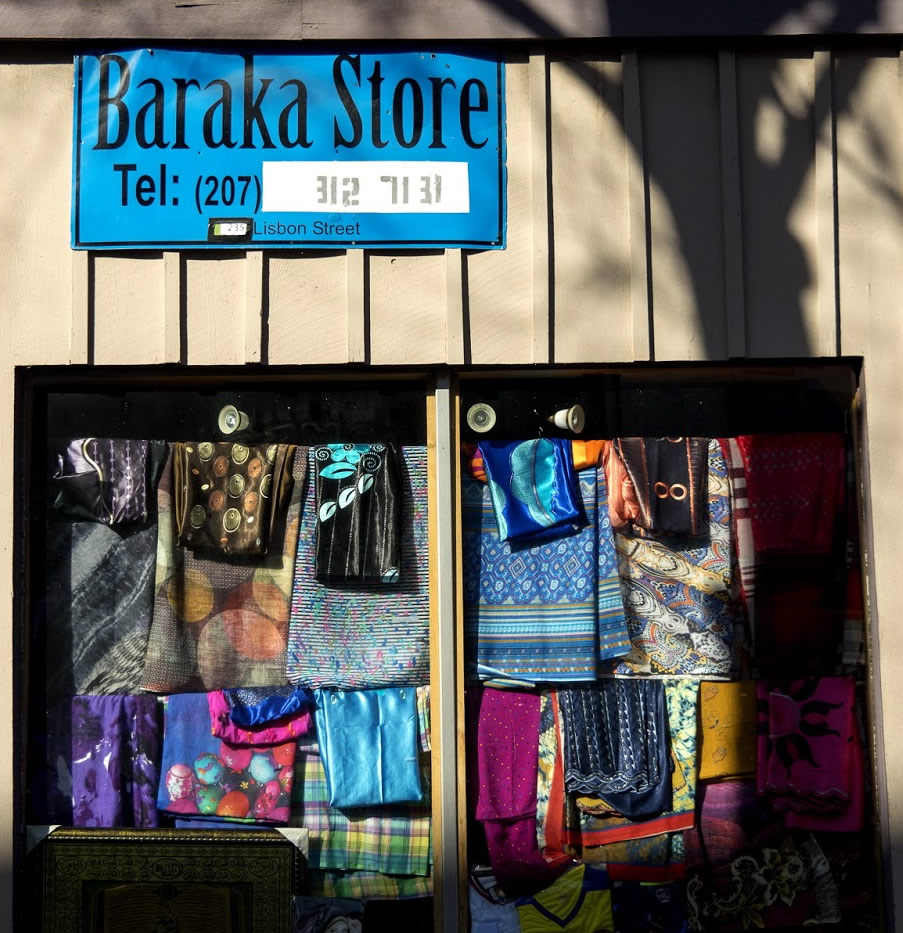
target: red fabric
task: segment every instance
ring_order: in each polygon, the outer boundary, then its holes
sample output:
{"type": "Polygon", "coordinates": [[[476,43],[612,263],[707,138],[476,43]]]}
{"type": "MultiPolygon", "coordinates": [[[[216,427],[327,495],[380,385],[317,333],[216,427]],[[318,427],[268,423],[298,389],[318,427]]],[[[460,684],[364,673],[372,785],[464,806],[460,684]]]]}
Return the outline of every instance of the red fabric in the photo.
{"type": "Polygon", "coordinates": [[[806,555],[831,553],[834,541],[835,520],[844,508],[845,452],[843,435],[831,433],[769,434],[739,436],[737,440],[745,466],[754,544],[757,553],[776,553],[806,555]]]}

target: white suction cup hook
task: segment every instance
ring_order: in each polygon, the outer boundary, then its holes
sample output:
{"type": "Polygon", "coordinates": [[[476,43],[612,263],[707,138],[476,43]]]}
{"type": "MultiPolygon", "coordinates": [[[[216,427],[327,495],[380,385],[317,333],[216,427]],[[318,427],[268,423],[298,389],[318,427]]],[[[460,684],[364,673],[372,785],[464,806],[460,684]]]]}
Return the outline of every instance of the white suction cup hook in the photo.
{"type": "Polygon", "coordinates": [[[479,402],[473,405],[468,409],[466,416],[466,423],[472,430],[478,433],[485,433],[491,430],[495,426],[497,418],[494,409],[486,403],[479,402]]]}
{"type": "Polygon", "coordinates": [[[225,435],[228,435],[248,429],[250,422],[249,417],[246,413],[241,411],[235,406],[231,404],[227,404],[220,409],[217,419],[217,425],[220,432],[225,435]]]}
{"type": "Polygon", "coordinates": [[[581,434],[585,426],[585,413],[583,408],[580,404],[576,404],[568,408],[559,410],[546,419],[558,428],[569,430],[576,434],[581,434]]]}

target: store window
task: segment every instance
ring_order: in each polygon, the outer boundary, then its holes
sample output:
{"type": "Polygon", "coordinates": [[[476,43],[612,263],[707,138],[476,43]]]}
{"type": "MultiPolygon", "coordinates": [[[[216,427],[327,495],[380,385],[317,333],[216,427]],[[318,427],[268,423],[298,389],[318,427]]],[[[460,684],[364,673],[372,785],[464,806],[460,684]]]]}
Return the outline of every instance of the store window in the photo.
{"type": "Polygon", "coordinates": [[[24,813],[30,827],[60,826],[37,850],[45,929],[117,929],[116,923],[171,924],[173,929],[197,929],[200,915],[228,930],[291,929],[345,915],[374,929],[389,908],[419,930],[432,927],[430,740],[430,479],[424,378],[303,380],[217,371],[142,375],[87,370],[81,379],[60,371],[27,374],[21,399],[32,441],[28,451],[26,620],[21,649],[27,660],[24,813]],[[276,848],[291,850],[289,884],[273,885],[280,868],[276,848]],[[224,862],[220,844],[236,851],[224,862]]]}
{"type": "Polygon", "coordinates": [[[861,595],[855,364],[459,373],[445,394],[461,414],[458,427],[434,417],[432,381],[419,375],[318,377],[289,370],[34,370],[21,374],[19,400],[24,590],[20,600],[23,721],[19,825],[32,827],[28,846],[61,824],[32,850],[32,885],[49,930],[75,929],[135,910],[157,918],[220,911],[238,929],[255,929],[265,904],[281,903],[274,924],[327,923],[344,910],[365,929],[547,929],[565,904],[569,929],[676,930],[788,929],[814,924],[881,929],[867,638],[861,595]],[[139,848],[149,840],[176,866],[201,857],[185,848],[194,830],[202,853],[237,845],[235,860],[294,846],[284,885],[266,888],[250,869],[204,881],[188,898],[177,873],[162,879],[139,848]],[[458,731],[437,728],[430,684],[440,622],[457,627],[458,731]],[[450,889],[433,902],[437,814],[460,807],[461,909],[450,889]],[[99,876],[83,845],[135,870],[99,876]],[[437,570],[437,542],[458,539],[461,559],[437,570]],[[443,621],[437,605],[447,584],[458,599],[443,621]],[[364,495],[375,493],[378,505],[350,520],[364,495]],[[80,901],[64,910],[61,892],[75,890],[80,901]],[[446,461],[441,455],[457,434],[461,448],[446,461]],[[78,862],[77,887],[60,880],[78,862]],[[429,769],[441,750],[442,778],[429,769]]]}
{"type": "Polygon", "coordinates": [[[837,366],[640,371],[573,377],[462,380],[462,602],[465,649],[469,904],[472,929],[649,931],[829,928],[873,930],[881,928],[869,747],[869,696],[863,621],[856,473],[855,371],[837,366]]]}

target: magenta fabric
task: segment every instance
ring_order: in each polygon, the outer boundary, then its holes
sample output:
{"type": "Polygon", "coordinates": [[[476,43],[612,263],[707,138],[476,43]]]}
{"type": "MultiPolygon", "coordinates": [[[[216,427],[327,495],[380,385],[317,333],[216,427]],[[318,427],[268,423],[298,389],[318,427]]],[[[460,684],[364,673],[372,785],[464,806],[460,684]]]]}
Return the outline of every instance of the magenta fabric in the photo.
{"type": "Polygon", "coordinates": [[[534,892],[551,884],[560,872],[546,863],[538,848],[536,828],[537,780],[540,710],[539,694],[485,688],[480,696],[477,730],[477,788],[476,819],[483,821],[491,863],[500,886],[510,896],[534,892]]]}
{"type": "Polygon", "coordinates": [[[757,792],[767,797],[775,809],[786,813],[787,827],[847,832],[861,829],[864,807],[863,755],[855,711],[855,684],[850,677],[823,677],[785,682],[758,681],[757,696],[759,713],[758,736],[757,792]]]}
{"type": "Polygon", "coordinates": [[[296,740],[310,731],[312,726],[312,718],[307,710],[295,713],[281,719],[249,728],[236,725],[230,718],[231,708],[222,690],[209,692],[207,696],[211,722],[211,734],[234,745],[245,746],[259,746],[284,743],[296,740]]]}
{"type": "Polygon", "coordinates": [[[482,693],[477,730],[477,755],[479,779],[476,815],[477,820],[510,819],[531,815],[535,817],[540,707],[540,698],[538,694],[487,688],[482,693]]]}

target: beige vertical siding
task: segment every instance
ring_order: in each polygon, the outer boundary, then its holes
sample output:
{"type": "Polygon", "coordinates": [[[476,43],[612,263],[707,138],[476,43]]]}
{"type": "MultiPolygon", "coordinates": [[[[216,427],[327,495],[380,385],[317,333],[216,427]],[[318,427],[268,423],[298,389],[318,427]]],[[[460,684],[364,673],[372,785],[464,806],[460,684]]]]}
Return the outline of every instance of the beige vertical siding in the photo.
{"type": "MultiPolygon", "coordinates": [[[[751,51],[748,47],[665,57],[635,49],[606,55],[519,48],[507,62],[507,249],[499,251],[349,252],[344,251],[78,254],[68,249],[72,69],[69,61],[0,64],[0,258],[0,426],[9,438],[13,429],[13,368],[18,365],[79,363],[332,364],[368,362],[379,365],[601,363],[863,355],[868,388],[868,453],[872,471],[870,601],[884,658],[903,654],[903,638],[896,623],[898,491],[903,485],[903,322],[899,282],[903,261],[903,84],[897,45],[883,51],[751,51]]],[[[0,493],[0,586],[0,701],[10,710],[12,660],[12,489],[0,493]]],[[[903,797],[891,794],[889,825],[897,899],[903,902],[903,797]]],[[[11,851],[10,762],[1,759],[0,862],[11,851]]],[[[883,738],[889,786],[903,787],[903,737],[891,727],[883,738]]],[[[903,715],[903,700],[885,687],[881,698],[891,726],[903,715]]],[[[10,892],[10,875],[0,870],[0,928],[10,892]]],[[[11,744],[11,720],[0,716],[0,748],[11,744]]]]}

